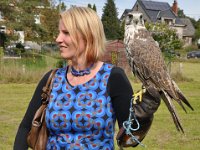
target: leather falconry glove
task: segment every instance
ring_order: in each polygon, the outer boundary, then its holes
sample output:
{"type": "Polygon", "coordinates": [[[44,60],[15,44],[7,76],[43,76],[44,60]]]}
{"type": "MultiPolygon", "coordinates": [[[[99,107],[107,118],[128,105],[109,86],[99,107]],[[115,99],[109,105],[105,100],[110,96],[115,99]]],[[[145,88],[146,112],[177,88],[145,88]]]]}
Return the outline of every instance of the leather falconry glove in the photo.
{"type": "MultiPolygon", "coordinates": [[[[132,115],[132,117],[131,128],[134,129],[139,128],[136,130],[129,130],[127,131],[124,126],[120,128],[116,138],[119,146],[120,146],[121,149],[124,149],[121,147],[134,147],[141,143],[141,142],[144,138],[148,132],[152,123],[153,119],[153,115],[157,110],[160,104],[161,99],[160,99],[159,95],[158,97],[154,97],[150,95],[148,91],[146,89],[145,93],[142,94],[142,101],[137,101],[137,103],[132,105],[134,115],[132,115]],[[129,135],[132,134],[133,136],[129,135]]],[[[131,109],[130,112],[131,114],[131,109]]]]}

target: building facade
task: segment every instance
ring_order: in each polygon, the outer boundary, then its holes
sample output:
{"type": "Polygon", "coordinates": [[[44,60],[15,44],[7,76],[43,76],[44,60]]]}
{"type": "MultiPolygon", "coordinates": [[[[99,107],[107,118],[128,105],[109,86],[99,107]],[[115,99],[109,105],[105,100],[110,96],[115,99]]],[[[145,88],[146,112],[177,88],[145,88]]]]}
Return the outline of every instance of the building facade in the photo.
{"type": "Polygon", "coordinates": [[[172,28],[176,30],[178,37],[184,41],[184,46],[187,46],[192,44],[192,38],[194,37],[195,31],[195,30],[191,22],[188,18],[179,18],[178,15],[178,4],[177,0],[174,0],[174,1],[171,7],[167,2],[163,2],[144,0],[137,0],[132,9],[126,9],[122,15],[120,19],[122,21],[128,13],[128,12],[133,11],[137,11],[143,13],[143,17],[145,22],[149,22],[156,23],[156,22],[165,23],[169,25],[172,28]]]}

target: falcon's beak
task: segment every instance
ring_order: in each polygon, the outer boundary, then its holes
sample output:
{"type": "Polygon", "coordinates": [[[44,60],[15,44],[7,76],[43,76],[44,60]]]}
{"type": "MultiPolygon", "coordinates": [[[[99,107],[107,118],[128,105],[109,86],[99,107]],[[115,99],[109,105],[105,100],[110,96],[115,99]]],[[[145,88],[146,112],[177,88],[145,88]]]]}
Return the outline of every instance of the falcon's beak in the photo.
{"type": "Polygon", "coordinates": [[[137,20],[135,21],[136,25],[137,25],[139,21],[137,20]]]}

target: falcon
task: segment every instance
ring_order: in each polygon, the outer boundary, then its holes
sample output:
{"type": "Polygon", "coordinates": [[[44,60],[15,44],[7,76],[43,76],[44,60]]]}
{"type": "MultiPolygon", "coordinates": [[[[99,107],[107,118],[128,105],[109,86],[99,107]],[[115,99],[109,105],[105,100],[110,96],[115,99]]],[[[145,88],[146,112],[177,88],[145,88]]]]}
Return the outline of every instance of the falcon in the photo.
{"type": "Polygon", "coordinates": [[[176,127],[178,131],[182,131],[184,134],[184,131],[181,124],[174,105],[172,100],[175,100],[183,109],[186,113],[186,110],[183,103],[187,105],[192,111],[193,109],[192,107],[177,85],[172,79],[169,74],[166,66],[160,49],[158,45],[149,32],[145,27],[144,23],[143,14],[138,12],[133,11],[128,14],[125,20],[125,29],[124,42],[126,50],[127,59],[134,75],[137,76],[142,83],[145,90],[147,90],[152,96],[156,97],[158,96],[162,98],[171,114],[176,127]]]}

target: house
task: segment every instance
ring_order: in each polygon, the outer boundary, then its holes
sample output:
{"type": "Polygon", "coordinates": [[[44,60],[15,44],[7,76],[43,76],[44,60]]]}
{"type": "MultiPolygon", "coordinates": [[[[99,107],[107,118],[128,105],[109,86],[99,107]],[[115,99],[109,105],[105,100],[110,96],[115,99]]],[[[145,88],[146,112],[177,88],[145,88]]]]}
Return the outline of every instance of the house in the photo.
{"type": "Polygon", "coordinates": [[[173,4],[171,7],[167,2],[163,2],[144,0],[137,0],[132,9],[126,9],[122,15],[120,19],[120,21],[124,21],[123,20],[128,13],[128,12],[133,11],[138,11],[142,13],[143,13],[144,21],[146,22],[150,22],[154,23],[158,22],[162,23],[166,23],[172,28],[176,30],[177,32],[178,37],[183,40],[185,44],[184,46],[191,45],[192,43],[192,39],[195,33],[195,30],[191,22],[188,18],[179,18],[177,14],[178,14],[178,5],[177,0],[174,0],[173,4]]]}
{"type": "Polygon", "coordinates": [[[119,40],[114,40],[110,41],[107,41],[106,46],[106,51],[104,55],[101,60],[105,62],[111,63],[124,69],[126,73],[129,73],[131,69],[130,69],[127,58],[126,57],[125,47],[123,41],[119,40]]]}

